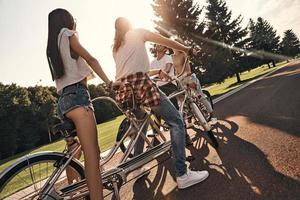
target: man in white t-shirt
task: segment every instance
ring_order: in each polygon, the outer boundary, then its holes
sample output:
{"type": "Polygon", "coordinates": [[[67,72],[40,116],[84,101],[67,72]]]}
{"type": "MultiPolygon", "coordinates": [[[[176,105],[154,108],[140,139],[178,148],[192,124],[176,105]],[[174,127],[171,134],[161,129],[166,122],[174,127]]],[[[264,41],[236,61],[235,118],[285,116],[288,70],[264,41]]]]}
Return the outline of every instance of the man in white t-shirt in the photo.
{"type": "MultiPolygon", "coordinates": [[[[160,69],[164,71],[170,75],[171,77],[175,76],[175,70],[173,65],[173,61],[171,56],[167,54],[168,49],[165,47],[161,45],[156,44],[155,47],[155,58],[150,64],[150,69],[160,69]]],[[[157,81],[156,83],[163,92],[168,96],[173,92],[177,90],[177,88],[174,82],[170,82],[168,83],[161,81],[157,81]]],[[[174,99],[170,99],[173,104],[177,110],[179,109],[178,104],[176,98],[172,98],[174,99]]]]}
{"type": "Polygon", "coordinates": [[[171,56],[167,54],[168,49],[165,47],[161,45],[156,44],[155,47],[155,59],[153,60],[152,61],[150,65],[150,69],[161,69],[168,73],[170,76],[174,76],[175,74],[174,68],[173,65],[173,61],[171,56]]]}

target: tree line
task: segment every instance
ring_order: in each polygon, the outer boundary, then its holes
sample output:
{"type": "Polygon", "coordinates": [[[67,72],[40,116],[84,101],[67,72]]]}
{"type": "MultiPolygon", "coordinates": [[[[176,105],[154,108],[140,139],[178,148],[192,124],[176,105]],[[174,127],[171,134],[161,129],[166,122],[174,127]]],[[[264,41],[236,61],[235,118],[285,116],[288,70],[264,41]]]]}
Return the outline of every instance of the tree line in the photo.
{"type": "MultiPolygon", "coordinates": [[[[0,83],[0,143],[0,160],[24,151],[49,143],[48,124],[53,118],[57,116],[57,111],[56,109],[58,96],[55,87],[45,87],[41,86],[27,87],[22,87],[15,84],[7,85],[0,83]]],[[[120,114],[117,108],[107,102],[102,102],[98,101],[94,106],[97,123],[101,123],[112,119],[120,114]]],[[[90,94],[92,99],[99,96],[110,96],[112,95],[102,83],[98,85],[89,85],[90,94]]],[[[58,135],[52,136],[52,139],[57,140],[62,136],[58,135]]]]}
{"type": "Polygon", "coordinates": [[[204,6],[199,4],[192,0],[153,0],[152,7],[157,18],[155,19],[156,28],[160,33],[166,36],[170,36],[174,35],[178,36],[187,44],[195,44],[200,47],[200,51],[197,56],[191,57],[191,65],[194,72],[203,83],[223,82],[227,77],[236,76],[239,83],[240,79],[239,74],[244,71],[253,69],[263,64],[274,65],[278,61],[290,59],[300,53],[300,42],[296,35],[292,29],[286,30],[282,39],[278,36],[273,26],[266,20],[259,16],[256,20],[250,19],[246,27],[242,27],[243,17],[240,15],[234,18],[231,11],[224,0],[208,0],[204,6]]]}

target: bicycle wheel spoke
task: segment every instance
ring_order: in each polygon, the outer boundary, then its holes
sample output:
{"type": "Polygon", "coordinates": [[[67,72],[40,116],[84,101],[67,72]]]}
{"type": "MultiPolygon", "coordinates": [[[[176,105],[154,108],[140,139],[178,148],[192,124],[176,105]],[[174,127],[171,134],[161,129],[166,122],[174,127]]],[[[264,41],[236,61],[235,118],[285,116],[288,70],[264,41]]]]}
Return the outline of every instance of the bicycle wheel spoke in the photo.
{"type": "Polygon", "coordinates": [[[40,183],[39,186],[40,184],[39,188],[41,188],[41,184],[42,180],[41,173],[42,169],[41,171],[41,163],[39,163],[39,176],[40,174],[39,183],[40,183]]]}
{"type": "Polygon", "coordinates": [[[28,184],[24,178],[22,178],[18,173],[17,178],[18,176],[20,180],[21,179],[26,185],[30,185],[29,182],[28,184]]]}
{"type": "Polygon", "coordinates": [[[34,176],[32,170],[33,172],[33,166],[31,166],[30,169],[30,175],[32,179],[33,183],[33,185],[36,192],[37,190],[36,184],[35,181],[34,176]]]}

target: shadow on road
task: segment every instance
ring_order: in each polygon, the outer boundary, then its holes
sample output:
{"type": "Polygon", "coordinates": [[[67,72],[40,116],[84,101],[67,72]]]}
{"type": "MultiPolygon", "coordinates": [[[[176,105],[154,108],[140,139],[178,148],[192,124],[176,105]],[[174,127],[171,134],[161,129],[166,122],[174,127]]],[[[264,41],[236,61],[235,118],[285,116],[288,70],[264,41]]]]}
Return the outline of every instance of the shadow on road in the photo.
{"type": "Polygon", "coordinates": [[[133,187],[134,199],[196,200],[200,199],[219,200],[245,199],[300,200],[300,174],[296,175],[299,170],[299,162],[297,165],[299,150],[300,118],[300,94],[299,90],[300,76],[300,68],[298,63],[283,68],[226,99],[216,105],[217,117],[221,119],[214,129],[215,134],[220,145],[217,151],[210,144],[210,140],[201,130],[195,129],[196,133],[193,138],[195,144],[188,150],[196,159],[190,163],[190,168],[200,170],[209,170],[210,176],[205,182],[184,190],[178,190],[175,184],[174,167],[171,160],[158,167],[156,172],[152,172],[150,177],[136,181],[133,187]],[[287,176],[284,170],[290,167],[292,175],[287,176]],[[296,145],[289,149],[287,145],[296,145]],[[284,162],[279,164],[276,162],[284,162]]]}
{"type": "Polygon", "coordinates": [[[269,162],[263,152],[254,145],[240,138],[235,135],[239,127],[235,122],[228,120],[222,120],[217,125],[214,131],[220,144],[219,150],[215,151],[209,143],[208,137],[203,136],[203,132],[197,132],[193,139],[195,144],[189,149],[192,155],[197,159],[190,163],[190,168],[201,170],[208,170],[210,174],[209,178],[205,181],[193,187],[183,190],[178,190],[175,186],[167,195],[161,192],[163,187],[167,187],[169,177],[167,177],[167,173],[172,173],[173,180],[175,180],[173,172],[174,171],[171,160],[163,165],[158,166],[157,171],[153,180],[147,178],[138,180],[134,184],[133,189],[134,195],[134,199],[166,199],[170,200],[177,199],[179,200],[184,199],[192,200],[205,199],[270,199],[299,199],[300,185],[298,181],[283,175],[275,170],[269,162]]]}

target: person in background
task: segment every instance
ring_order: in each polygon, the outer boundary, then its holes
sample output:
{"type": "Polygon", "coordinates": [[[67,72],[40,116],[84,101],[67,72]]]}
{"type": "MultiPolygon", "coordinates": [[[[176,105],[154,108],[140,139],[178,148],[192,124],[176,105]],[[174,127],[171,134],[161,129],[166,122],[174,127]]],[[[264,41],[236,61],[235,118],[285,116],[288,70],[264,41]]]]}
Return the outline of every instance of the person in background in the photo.
{"type": "MultiPolygon", "coordinates": [[[[162,78],[170,78],[165,72],[160,69],[152,70],[149,73],[150,67],[149,59],[146,48],[145,42],[148,41],[166,46],[170,48],[177,49],[186,53],[189,51],[189,48],[177,42],[157,34],[144,29],[133,29],[128,19],[121,17],[115,21],[115,35],[113,47],[113,55],[116,66],[116,81],[120,86],[116,93],[116,99],[119,104],[122,104],[131,99],[131,88],[133,88],[135,100],[137,105],[143,105],[151,108],[154,113],[161,116],[163,119],[170,126],[172,153],[175,165],[177,185],[179,189],[183,189],[201,182],[207,178],[209,174],[208,171],[192,171],[188,169],[185,163],[186,159],[185,154],[185,132],[184,123],[181,115],[178,111],[162,91],[150,80],[149,76],[157,74],[162,78]],[[130,83],[130,85],[124,83],[130,83]]],[[[140,151],[143,151],[144,146],[140,146],[140,151]]]]}
{"type": "MultiPolygon", "coordinates": [[[[215,123],[217,120],[214,116],[213,110],[211,105],[207,98],[205,98],[205,94],[203,93],[199,79],[196,76],[196,74],[192,73],[190,65],[186,55],[183,53],[175,49],[173,49],[174,53],[172,57],[174,66],[175,67],[176,75],[180,75],[184,77],[182,80],[183,84],[187,84],[191,87],[195,88],[199,97],[200,97],[200,100],[206,108],[212,117],[211,120],[212,123],[215,123]]],[[[187,125],[186,123],[187,128],[191,127],[192,125],[191,121],[188,121],[187,125]]]]}
{"type": "MultiPolygon", "coordinates": [[[[170,77],[176,76],[175,75],[175,70],[173,64],[172,56],[167,54],[168,48],[162,45],[156,44],[155,47],[155,58],[151,61],[150,66],[150,70],[160,69],[167,73],[170,77]]],[[[168,96],[177,90],[176,82],[175,81],[169,82],[161,81],[157,81],[156,83],[160,90],[166,94],[168,96]]],[[[187,132],[186,133],[186,146],[192,145],[193,143],[187,132]]],[[[178,111],[179,109],[178,103],[176,98],[169,99],[178,111]]],[[[160,120],[160,116],[157,116],[158,120],[160,120]]],[[[153,135],[155,135],[155,131],[154,130],[153,135]]],[[[151,136],[151,133],[147,135],[151,136]]]]}
{"type": "MultiPolygon", "coordinates": [[[[160,69],[167,73],[170,77],[176,76],[175,75],[175,70],[173,65],[172,56],[171,56],[167,54],[168,48],[167,48],[164,46],[157,44],[155,46],[155,58],[151,61],[150,66],[150,70],[160,69]]],[[[172,93],[177,90],[177,88],[176,83],[172,82],[158,81],[156,83],[163,92],[168,96],[172,93]]],[[[178,104],[176,98],[172,98],[171,101],[176,108],[177,109],[179,109],[178,104]]]]}
{"type": "Polygon", "coordinates": [[[59,117],[63,120],[70,120],[74,122],[76,130],[85,158],[84,162],[86,179],[90,195],[90,199],[95,200],[103,199],[103,189],[100,170],[99,168],[100,152],[98,144],[96,122],[94,112],[87,85],[87,80],[94,78],[94,71],[108,86],[112,83],[103,71],[98,61],[83,47],[79,41],[74,18],[67,10],[58,8],[49,13],[48,18],[48,31],[47,56],[52,78],[55,82],[58,94],[60,95],[58,101],[58,111],[59,117]]]}

